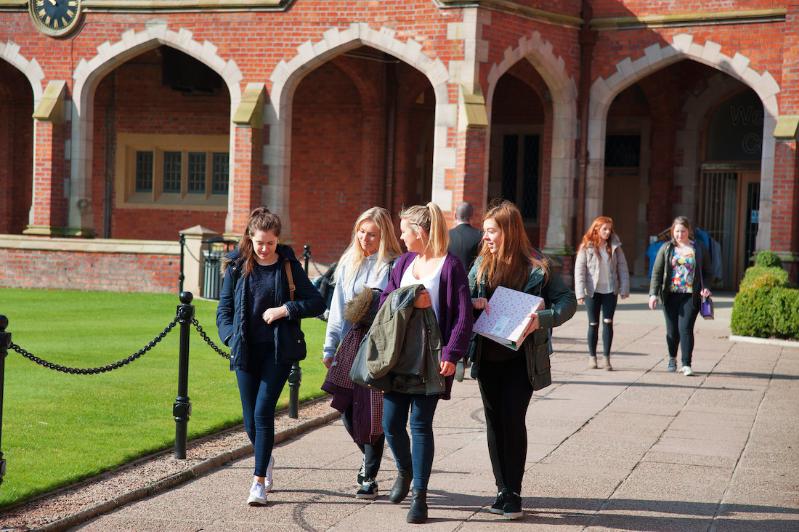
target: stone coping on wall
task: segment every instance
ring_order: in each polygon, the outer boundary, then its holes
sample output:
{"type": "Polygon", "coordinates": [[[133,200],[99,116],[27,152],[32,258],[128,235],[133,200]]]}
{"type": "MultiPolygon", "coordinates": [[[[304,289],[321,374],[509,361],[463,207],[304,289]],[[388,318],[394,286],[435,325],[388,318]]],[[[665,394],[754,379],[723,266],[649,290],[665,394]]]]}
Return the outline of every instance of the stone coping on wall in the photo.
{"type": "Polygon", "coordinates": [[[157,255],[180,255],[180,246],[178,241],[131,240],[125,239],[86,239],[64,238],[53,238],[33,236],[13,235],[0,235],[0,249],[41,250],[67,252],[144,254],[157,255]]]}

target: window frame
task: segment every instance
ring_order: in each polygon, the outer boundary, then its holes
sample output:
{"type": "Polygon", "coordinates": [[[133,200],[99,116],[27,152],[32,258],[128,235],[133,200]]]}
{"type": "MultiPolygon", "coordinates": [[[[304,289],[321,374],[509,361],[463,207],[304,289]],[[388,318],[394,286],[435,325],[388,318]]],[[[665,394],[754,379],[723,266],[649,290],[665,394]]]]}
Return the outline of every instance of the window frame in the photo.
{"type": "Polygon", "coordinates": [[[117,138],[115,184],[116,182],[115,207],[120,208],[147,209],[164,209],[187,208],[194,210],[219,211],[227,211],[232,171],[228,135],[188,135],[125,133],[118,133],[117,138]],[[201,152],[205,154],[205,191],[200,193],[188,191],[188,161],[190,152],[201,152]],[[180,185],[180,192],[164,192],[164,156],[166,152],[181,152],[180,185]],[[136,174],[137,152],[148,152],[153,153],[152,190],[147,192],[136,192],[136,174]],[[228,193],[213,193],[213,161],[215,153],[225,153],[228,157],[228,193]]]}

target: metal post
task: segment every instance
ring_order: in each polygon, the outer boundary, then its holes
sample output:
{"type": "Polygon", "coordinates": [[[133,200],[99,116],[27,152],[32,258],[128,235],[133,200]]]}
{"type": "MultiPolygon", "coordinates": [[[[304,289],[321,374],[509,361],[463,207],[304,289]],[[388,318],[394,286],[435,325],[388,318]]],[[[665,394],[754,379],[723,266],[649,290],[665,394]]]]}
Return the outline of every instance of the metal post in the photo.
{"type": "Polygon", "coordinates": [[[12,334],[5,331],[8,325],[8,320],[6,316],[0,315],[0,484],[2,484],[6,469],[6,462],[3,457],[2,448],[2,431],[3,409],[4,382],[5,360],[7,355],[7,351],[10,346],[12,334]]]}
{"type": "Polygon", "coordinates": [[[191,322],[194,315],[194,308],[191,304],[193,297],[192,292],[181,292],[180,297],[181,304],[177,308],[177,316],[180,326],[180,340],[178,386],[178,393],[173,408],[173,414],[176,424],[176,432],[174,456],[178,459],[186,459],[187,424],[191,413],[191,405],[188,395],[189,347],[189,335],[191,322]]]}
{"type": "MultiPolygon", "coordinates": [[[[289,392],[289,399],[288,416],[293,419],[298,419],[299,390],[302,378],[302,371],[298,362],[293,362],[288,378],[289,392]]],[[[310,254],[310,245],[305,244],[303,250],[304,268],[307,274],[309,268],[310,254]]]]}
{"type": "Polygon", "coordinates": [[[179,296],[183,293],[184,283],[185,278],[184,271],[184,262],[185,240],[185,235],[182,233],[179,234],[180,252],[180,262],[179,285],[179,296]]]}

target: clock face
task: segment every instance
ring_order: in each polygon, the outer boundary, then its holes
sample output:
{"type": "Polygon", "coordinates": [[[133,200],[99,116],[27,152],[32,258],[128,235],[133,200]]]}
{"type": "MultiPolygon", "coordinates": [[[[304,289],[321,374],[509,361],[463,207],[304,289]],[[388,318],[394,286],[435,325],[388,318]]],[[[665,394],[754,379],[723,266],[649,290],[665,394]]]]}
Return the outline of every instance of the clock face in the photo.
{"type": "Polygon", "coordinates": [[[30,13],[34,21],[41,31],[47,34],[56,36],[65,34],[74,28],[78,19],[80,12],[80,0],[29,0],[30,13]]]}

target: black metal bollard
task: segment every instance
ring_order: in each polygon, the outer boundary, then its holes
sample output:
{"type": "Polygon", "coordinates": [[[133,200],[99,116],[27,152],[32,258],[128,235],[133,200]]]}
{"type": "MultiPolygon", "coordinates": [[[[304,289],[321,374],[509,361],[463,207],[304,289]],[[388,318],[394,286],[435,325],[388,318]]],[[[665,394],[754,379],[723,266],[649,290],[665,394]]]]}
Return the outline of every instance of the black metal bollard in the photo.
{"type": "Polygon", "coordinates": [[[191,303],[193,299],[192,292],[181,292],[180,297],[181,304],[177,308],[177,316],[180,326],[180,348],[179,355],[178,392],[173,408],[173,414],[176,424],[176,431],[174,455],[177,459],[186,459],[187,425],[191,412],[191,405],[188,395],[189,343],[189,335],[191,322],[194,316],[194,307],[191,303]]]}
{"type": "Polygon", "coordinates": [[[0,484],[2,484],[6,469],[6,461],[3,457],[2,448],[2,431],[3,409],[4,381],[5,361],[11,341],[11,333],[7,332],[8,320],[6,316],[0,315],[0,484]]]}
{"type": "Polygon", "coordinates": [[[185,278],[184,271],[184,264],[185,242],[185,236],[183,233],[179,233],[180,255],[180,268],[178,293],[180,297],[183,292],[185,278]]]}

